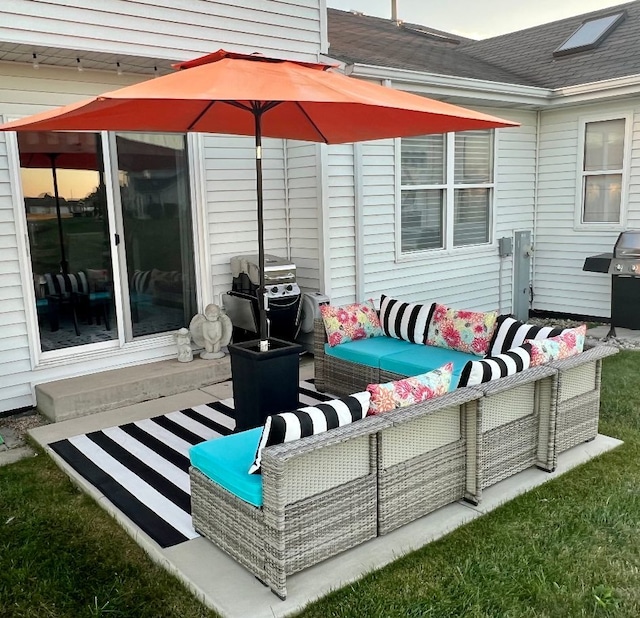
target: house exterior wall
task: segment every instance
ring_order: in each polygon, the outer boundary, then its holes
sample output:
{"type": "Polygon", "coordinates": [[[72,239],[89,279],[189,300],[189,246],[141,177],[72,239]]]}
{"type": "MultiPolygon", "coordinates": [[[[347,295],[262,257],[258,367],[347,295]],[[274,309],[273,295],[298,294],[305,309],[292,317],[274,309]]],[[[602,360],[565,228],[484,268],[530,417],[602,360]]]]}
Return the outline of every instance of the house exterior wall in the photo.
{"type": "Polygon", "coordinates": [[[319,197],[321,178],[319,144],[286,140],[286,159],[287,191],[286,200],[288,209],[287,214],[288,244],[290,251],[288,256],[295,265],[298,284],[303,291],[315,291],[321,288],[321,261],[322,257],[321,236],[322,214],[319,205],[319,197]]]}
{"type": "Polygon", "coordinates": [[[317,0],[196,0],[178,3],[167,0],[104,0],[98,3],[88,3],[83,0],[13,0],[0,5],[0,40],[12,43],[79,50],[181,60],[227,47],[244,52],[262,51],[278,55],[316,58],[321,46],[321,20],[325,20],[322,3],[317,0]]]}
{"type": "MultiPolygon", "coordinates": [[[[80,2],[48,2],[16,0],[0,5],[0,42],[86,50],[88,58],[100,59],[100,53],[134,54],[142,57],[181,59],[225,47],[240,51],[256,51],[313,60],[321,50],[325,0],[215,2],[207,0],[193,1],[178,8],[175,3],[119,0],[107,0],[98,6],[80,2]]],[[[114,348],[82,352],[82,348],[72,349],[63,354],[41,360],[35,348],[35,318],[29,304],[34,301],[27,276],[29,268],[20,195],[18,161],[6,142],[12,138],[0,132],[0,412],[34,405],[33,387],[39,383],[172,357],[176,347],[170,335],[114,348]]],[[[255,153],[250,137],[198,136],[193,179],[205,210],[199,221],[202,228],[201,300],[219,302],[219,294],[231,288],[230,256],[256,252],[255,153]]],[[[48,66],[45,57],[40,57],[40,69],[14,62],[0,62],[0,118],[21,117],[148,78],[107,71],[83,70],[48,66]]],[[[265,139],[264,144],[265,209],[266,251],[287,256],[288,222],[302,230],[313,218],[309,212],[315,201],[308,196],[317,192],[315,155],[292,148],[292,175],[301,174],[305,179],[291,190],[291,209],[286,189],[287,161],[284,141],[265,139]]],[[[309,247],[304,243],[293,251],[305,261],[303,272],[309,286],[318,289],[318,240],[309,247]]]]}
{"type": "Polygon", "coordinates": [[[333,304],[344,304],[355,301],[358,295],[357,286],[357,256],[356,252],[357,222],[358,169],[356,165],[358,158],[357,154],[361,145],[346,144],[327,147],[327,199],[329,204],[327,225],[329,232],[327,242],[327,250],[330,256],[329,261],[331,267],[328,273],[330,285],[328,290],[333,304]]]}
{"type": "MultiPolygon", "coordinates": [[[[257,233],[255,169],[255,144],[253,138],[240,136],[208,135],[204,137],[204,156],[207,212],[207,233],[214,302],[219,302],[220,295],[231,289],[232,280],[230,268],[230,258],[237,255],[257,254],[257,233]]],[[[267,253],[287,257],[285,169],[283,140],[263,139],[263,180],[265,248],[267,253]]]]}
{"type": "Polygon", "coordinates": [[[577,177],[579,171],[579,135],[581,118],[592,120],[617,114],[632,114],[631,152],[629,173],[626,229],[640,229],[640,99],[633,98],[610,102],[541,112],[539,177],[536,234],[534,242],[534,286],[533,309],[546,311],[602,317],[610,317],[610,276],[582,271],[585,258],[590,255],[611,251],[621,230],[594,227],[593,231],[575,227],[576,202],[580,199],[577,177]]]}
{"type": "Polygon", "coordinates": [[[329,177],[331,242],[328,249],[331,266],[332,301],[350,302],[371,298],[378,300],[382,293],[411,301],[438,301],[455,307],[482,310],[499,309],[503,312],[510,312],[512,303],[512,259],[498,257],[497,239],[520,230],[532,230],[535,181],[536,113],[525,111],[482,109],[487,112],[522,123],[520,127],[498,130],[496,139],[493,243],[485,247],[427,252],[420,255],[396,259],[396,201],[399,197],[396,182],[396,140],[380,140],[347,147],[331,147],[329,158],[329,177]],[[363,265],[361,282],[356,277],[358,259],[363,265]],[[361,170],[361,187],[355,188],[358,176],[361,170]],[[354,238],[359,240],[359,246],[354,246],[354,238]],[[360,230],[356,220],[362,221],[360,230]]]}

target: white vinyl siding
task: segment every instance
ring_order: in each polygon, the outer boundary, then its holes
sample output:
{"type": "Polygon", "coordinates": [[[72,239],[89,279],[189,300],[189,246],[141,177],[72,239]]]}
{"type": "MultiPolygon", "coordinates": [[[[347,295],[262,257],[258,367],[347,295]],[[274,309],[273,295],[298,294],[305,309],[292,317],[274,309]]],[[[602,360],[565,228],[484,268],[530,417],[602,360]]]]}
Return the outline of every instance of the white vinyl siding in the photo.
{"type": "Polygon", "coordinates": [[[98,3],[89,3],[83,0],[13,0],[0,4],[0,40],[18,44],[33,45],[118,54],[182,60],[225,47],[244,52],[262,51],[284,56],[294,55],[314,60],[321,47],[320,0],[192,0],[178,3],[167,0],[103,0],[98,3]]]}
{"type": "Polygon", "coordinates": [[[329,229],[328,248],[329,254],[325,259],[329,268],[331,303],[339,305],[363,299],[357,299],[357,263],[356,246],[357,240],[356,217],[356,186],[359,181],[355,164],[354,152],[358,147],[351,144],[328,146],[327,186],[329,206],[329,229]]]}
{"type": "MultiPolygon", "coordinates": [[[[257,215],[255,155],[254,137],[221,135],[207,135],[203,137],[208,228],[208,240],[214,301],[219,302],[220,295],[230,290],[232,282],[230,263],[231,257],[244,254],[257,255],[257,215]]],[[[281,257],[287,257],[286,204],[283,140],[278,139],[263,139],[263,160],[264,236],[266,252],[281,257]]]]}
{"type": "Polygon", "coordinates": [[[610,296],[611,276],[604,274],[586,272],[582,270],[586,256],[611,251],[620,231],[620,226],[602,224],[576,225],[581,206],[581,179],[582,171],[581,128],[583,121],[626,117],[629,155],[628,180],[624,189],[628,191],[625,229],[640,228],[640,101],[622,101],[545,112],[541,114],[540,152],[536,237],[534,243],[534,293],[533,308],[539,310],[602,317],[610,317],[610,296]]]}
{"type": "MultiPolygon", "coordinates": [[[[409,301],[437,301],[459,308],[486,310],[501,308],[503,312],[511,312],[512,286],[512,258],[499,258],[496,244],[461,248],[450,251],[424,252],[420,259],[396,261],[396,225],[400,224],[396,216],[396,199],[401,200],[395,178],[401,166],[396,164],[395,140],[381,140],[357,145],[354,150],[362,155],[354,159],[354,169],[361,168],[361,189],[352,198],[350,186],[345,186],[350,168],[345,149],[330,148],[330,184],[333,192],[340,183],[340,197],[334,194],[330,202],[332,231],[356,221],[356,200],[362,200],[362,243],[341,279],[343,285],[339,298],[342,303],[371,298],[378,301],[382,292],[409,301]],[[356,292],[355,270],[359,254],[363,262],[361,292],[356,292]]],[[[514,230],[532,230],[535,180],[535,146],[536,116],[534,112],[517,112],[502,110],[481,110],[523,123],[520,127],[496,131],[494,204],[495,214],[492,237],[513,236],[514,230]]],[[[336,285],[338,278],[333,276],[331,285],[336,285]]]]}
{"type": "Polygon", "coordinates": [[[288,217],[290,259],[296,266],[296,273],[298,284],[303,291],[320,291],[320,250],[318,188],[319,177],[318,172],[318,145],[306,142],[287,140],[285,144],[286,150],[286,161],[288,217]]]}

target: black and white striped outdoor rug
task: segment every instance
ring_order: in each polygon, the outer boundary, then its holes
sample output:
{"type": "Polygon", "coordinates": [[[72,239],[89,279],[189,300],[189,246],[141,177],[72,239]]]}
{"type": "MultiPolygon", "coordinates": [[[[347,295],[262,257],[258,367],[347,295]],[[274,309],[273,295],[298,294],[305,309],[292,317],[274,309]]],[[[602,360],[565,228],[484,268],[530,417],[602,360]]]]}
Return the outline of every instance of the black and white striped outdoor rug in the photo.
{"type": "MultiPolygon", "coordinates": [[[[188,450],[193,445],[232,433],[235,426],[233,399],[227,399],[176,411],[155,417],[76,436],[50,444],[51,448],[80,475],[95,487],[124,514],[163,548],[169,547],[199,536],[193,529],[191,515],[188,450]]],[[[300,385],[300,405],[313,405],[332,398],[317,392],[312,382],[302,381],[300,385]]]]}

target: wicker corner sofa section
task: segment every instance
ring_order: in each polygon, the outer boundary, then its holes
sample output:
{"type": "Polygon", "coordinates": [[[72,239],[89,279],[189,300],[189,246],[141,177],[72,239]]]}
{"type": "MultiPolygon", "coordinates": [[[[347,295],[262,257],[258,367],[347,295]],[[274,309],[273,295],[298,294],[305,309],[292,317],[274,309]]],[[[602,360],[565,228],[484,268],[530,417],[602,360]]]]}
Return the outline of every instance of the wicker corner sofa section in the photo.
{"type": "MultiPolygon", "coordinates": [[[[262,460],[263,507],[252,506],[216,484],[194,467],[190,469],[193,524],[194,528],[249,570],[281,598],[287,598],[287,576],[409,523],[462,498],[477,505],[485,488],[534,465],[548,471],[555,469],[558,453],[597,436],[602,358],[618,352],[615,348],[599,345],[571,358],[526,370],[518,374],[481,385],[456,389],[443,396],[292,442],[264,448],[262,460]]],[[[377,370],[324,355],[326,337],[322,321],[317,321],[314,340],[316,389],[336,395],[346,395],[363,390],[368,384],[396,377],[377,370]]]]}
{"type": "Polygon", "coordinates": [[[368,417],[355,423],[317,435],[264,449],[262,459],[263,507],[254,507],[212,481],[194,467],[190,468],[192,515],[194,528],[245,567],[282,599],[286,598],[286,577],[377,536],[377,432],[392,423],[383,417],[368,417]]]}

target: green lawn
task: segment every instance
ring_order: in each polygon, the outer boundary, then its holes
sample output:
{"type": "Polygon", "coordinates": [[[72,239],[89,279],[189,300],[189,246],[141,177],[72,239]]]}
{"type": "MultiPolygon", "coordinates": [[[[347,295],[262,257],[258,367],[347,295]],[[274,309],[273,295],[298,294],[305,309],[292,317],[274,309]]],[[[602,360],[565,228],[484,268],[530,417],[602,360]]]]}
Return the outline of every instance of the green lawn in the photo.
{"type": "MultiPolygon", "coordinates": [[[[300,617],[358,617],[539,617],[608,616],[636,618],[640,615],[640,432],[640,352],[624,352],[605,361],[600,432],[625,440],[625,445],[519,498],[430,545],[308,607],[300,617]]],[[[79,617],[83,616],[180,617],[216,616],[202,607],[178,582],[152,563],[131,539],[90,499],[77,491],[45,455],[0,469],[0,617],[79,617]]]]}

